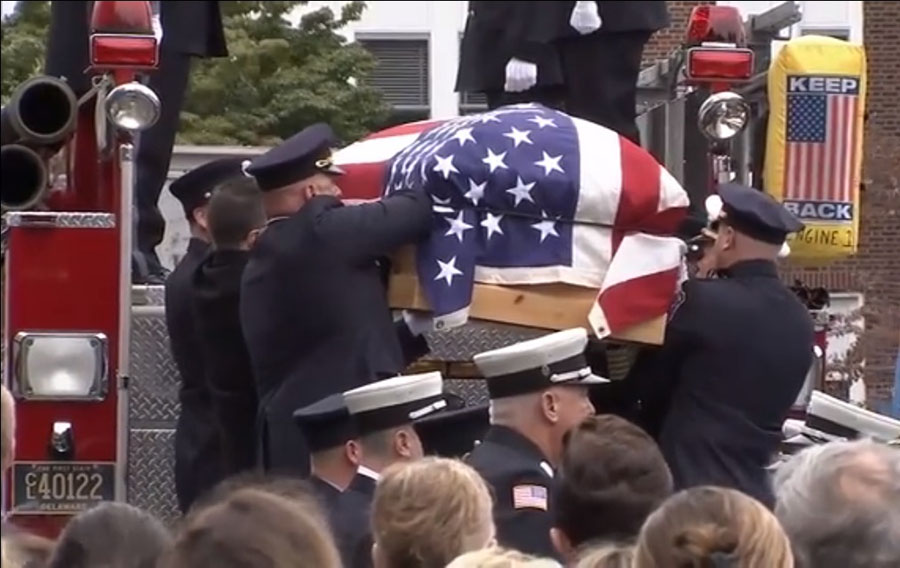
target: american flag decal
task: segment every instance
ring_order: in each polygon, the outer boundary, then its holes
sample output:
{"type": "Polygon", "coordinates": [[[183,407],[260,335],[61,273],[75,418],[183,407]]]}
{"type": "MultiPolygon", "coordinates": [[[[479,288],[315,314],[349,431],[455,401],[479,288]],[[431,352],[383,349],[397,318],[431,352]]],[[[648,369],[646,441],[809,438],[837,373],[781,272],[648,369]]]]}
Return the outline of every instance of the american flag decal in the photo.
{"type": "Polygon", "coordinates": [[[535,485],[518,485],[513,488],[513,509],[536,509],[548,511],[548,491],[546,487],[535,485]]]}
{"type": "Polygon", "coordinates": [[[823,211],[834,211],[832,221],[852,221],[852,207],[835,205],[853,203],[857,141],[858,135],[860,81],[858,77],[846,76],[827,76],[795,75],[787,77],[787,122],[783,200],[788,208],[802,218],[823,219],[823,211]],[[833,204],[824,208],[821,204],[833,204]]]}

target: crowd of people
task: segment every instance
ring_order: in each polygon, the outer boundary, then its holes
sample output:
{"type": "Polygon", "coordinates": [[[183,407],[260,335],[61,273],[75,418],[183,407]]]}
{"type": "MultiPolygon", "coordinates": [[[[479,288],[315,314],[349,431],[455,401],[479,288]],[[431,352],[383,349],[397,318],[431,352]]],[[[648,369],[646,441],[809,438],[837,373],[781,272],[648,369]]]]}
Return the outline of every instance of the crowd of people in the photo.
{"type": "MultiPolygon", "coordinates": [[[[838,568],[898,566],[900,525],[900,452],[886,445],[863,440],[834,442],[804,450],[782,465],[774,474],[776,505],[773,511],[744,493],[723,487],[699,486],[675,492],[671,473],[657,445],[644,431],[624,419],[609,415],[588,415],[563,435],[553,488],[543,501],[533,492],[521,510],[543,517],[547,532],[529,537],[550,544],[548,555],[524,552],[502,534],[530,522],[525,516],[514,520],[500,511],[504,496],[465,459],[421,455],[417,451],[381,469],[366,513],[366,565],[378,568],[501,568],[600,567],[659,568],[690,567],[783,568],[793,567],[838,568]]],[[[204,568],[333,568],[357,566],[359,560],[342,558],[341,531],[329,514],[327,503],[308,480],[252,474],[228,478],[196,504],[176,527],[167,527],[147,513],[123,503],[103,503],[73,518],[55,541],[3,525],[3,566],[11,568],[204,568]]],[[[13,400],[4,387],[2,444],[4,472],[9,467],[13,449],[13,400]]]]}

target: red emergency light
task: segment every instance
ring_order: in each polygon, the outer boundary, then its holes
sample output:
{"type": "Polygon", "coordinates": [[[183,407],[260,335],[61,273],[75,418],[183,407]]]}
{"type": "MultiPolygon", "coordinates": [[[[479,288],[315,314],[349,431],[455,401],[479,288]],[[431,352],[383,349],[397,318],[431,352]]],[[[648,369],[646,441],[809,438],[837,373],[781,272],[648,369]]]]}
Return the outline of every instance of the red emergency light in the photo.
{"type": "Polygon", "coordinates": [[[152,12],[148,1],[96,1],[93,8],[91,23],[91,64],[96,68],[125,68],[136,69],[153,68],[158,65],[159,55],[158,39],[154,33],[152,12]]]}
{"type": "Polygon", "coordinates": [[[686,78],[692,82],[726,82],[731,83],[749,80],[752,76],[754,65],[754,55],[752,50],[740,48],[722,47],[696,47],[688,50],[686,56],[686,78]]]}
{"type": "Polygon", "coordinates": [[[742,48],[746,46],[746,34],[743,22],[739,11],[736,7],[726,6],[705,5],[693,7],[689,20],[686,42],[687,47],[699,46],[707,43],[728,44],[742,48]]]}

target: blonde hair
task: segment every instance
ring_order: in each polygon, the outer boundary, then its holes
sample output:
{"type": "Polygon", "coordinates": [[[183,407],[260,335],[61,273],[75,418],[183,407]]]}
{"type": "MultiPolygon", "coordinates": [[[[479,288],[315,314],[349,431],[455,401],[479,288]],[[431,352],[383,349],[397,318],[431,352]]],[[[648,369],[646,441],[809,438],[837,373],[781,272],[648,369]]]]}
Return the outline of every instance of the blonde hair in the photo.
{"type": "Polygon", "coordinates": [[[336,545],[319,511],[303,501],[280,495],[261,489],[245,488],[234,491],[220,502],[205,507],[189,520],[165,559],[159,566],[163,568],[219,568],[225,566],[266,566],[270,568],[339,568],[341,564],[336,545]]]}
{"type": "Polygon", "coordinates": [[[475,470],[458,460],[434,457],[428,457],[412,462],[397,464],[386,469],[377,485],[372,506],[372,536],[379,553],[392,568],[410,568],[443,566],[461,554],[487,546],[494,536],[491,494],[485,482],[475,470]]]}
{"type": "Polygon", "coordinates": [[[631,568],[634,555],[634,549],[630,546],[608,545],[600,545],[600,546],[589,548],[580,556],[573,568],[631,568]]]}
{"type": "Polygon", "coordinates": [[[497,547],[492,547],[468,553],[453,560],[446,568],[562,568],[561,564],[554,560],[532,556],[518,551],[497,547]]]}
{"type": "Polygon", "coordinates": [[[7,468],[11,467],[11,462],[14,457],[15,441],[15,404],[12,395],[5,385],[0,384],[0,474],[6,473],[7,468]]]}
{"type": "Polygon", "coordinates": [[[634,568],[698,568],[707,566],[718,557],[729,560],[734,568],[793,568],[794,562],[788,538],[774,515],[758,501],[735,490],[715,487],[698,487],[677,493],[650,516],[641,531],[635,550],[634,568]]]}

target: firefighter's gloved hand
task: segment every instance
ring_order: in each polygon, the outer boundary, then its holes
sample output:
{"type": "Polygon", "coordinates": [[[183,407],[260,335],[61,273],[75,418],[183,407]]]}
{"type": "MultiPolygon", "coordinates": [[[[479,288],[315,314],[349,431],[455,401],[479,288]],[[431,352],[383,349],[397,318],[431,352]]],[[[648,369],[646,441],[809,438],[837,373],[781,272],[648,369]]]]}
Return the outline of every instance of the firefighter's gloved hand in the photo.
{"type": "Polygon", "coordinates": [[[420,335],[428,331],[432,331],[434,327],[434,322],[433,317],[425,313],[408,310],[404,310],[402,314],[403,319],[410,332],[415,335],[420,335]]]}
{"type": "Polygon", "coordinates": [[[505,85],[505,92],[520,92],[528,90],[537,83],[537,65],[533,63],[515,58],[511,58],[506,66],[505,85]]]}
{"type": "Polygon", "coordinates": [[[580,0],[575,2],[575,6],[570,17],[570,25],[581,34],[584,35],[591,33],[597,30],[601,27],[602,23],[599,13],[598,1],[582,1],[580,0]]]}

